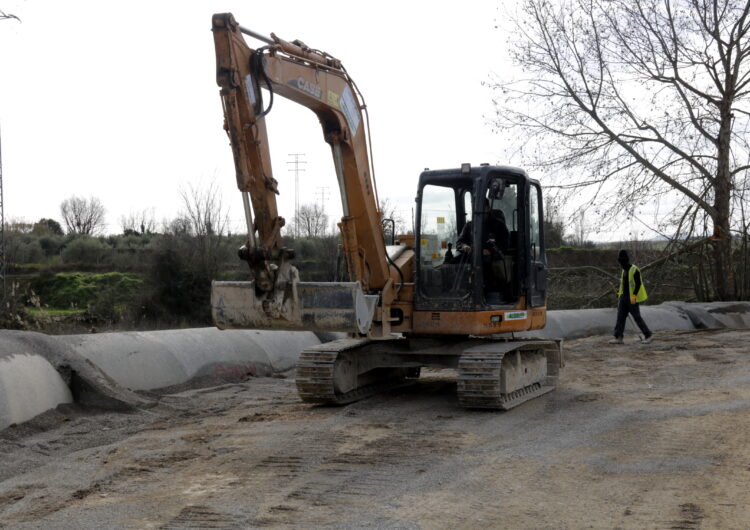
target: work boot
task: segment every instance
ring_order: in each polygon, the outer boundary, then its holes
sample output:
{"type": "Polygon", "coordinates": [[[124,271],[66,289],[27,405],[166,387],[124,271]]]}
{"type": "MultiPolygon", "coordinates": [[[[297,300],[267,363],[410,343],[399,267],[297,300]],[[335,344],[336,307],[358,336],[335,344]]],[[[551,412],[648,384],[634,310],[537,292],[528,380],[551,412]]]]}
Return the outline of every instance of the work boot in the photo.
{"type": "Polygon", "coordinates": [[[646,344],[648,344],[652,342],[653,338],[653,334],[652,334],[648,336],[642,339],[641,338],[641,343],[646,344]]]}
{"type": "Polygon", "coordinates": [[[624,344],[624,341],[622,337],[616,337],[613,339],[609,340],[609,344],[624,344]]]}

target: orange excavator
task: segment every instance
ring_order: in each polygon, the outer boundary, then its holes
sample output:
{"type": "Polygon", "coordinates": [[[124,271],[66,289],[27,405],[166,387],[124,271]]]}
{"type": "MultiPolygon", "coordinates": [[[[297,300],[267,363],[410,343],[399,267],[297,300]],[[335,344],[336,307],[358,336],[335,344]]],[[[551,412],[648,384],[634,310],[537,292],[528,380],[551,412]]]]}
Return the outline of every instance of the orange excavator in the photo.
{"type": "Polygon", "coordinates": [[[239,254],[252,270],[252,282],[214,281],[212,287],[212,314],[216,326],[222,329],[256,329],[346,332],[348,337],[302,351],[297,365],[296,384],[300,396],[305,402],[344,404],[414,381],[422,367],[456,368],[458,400],[465,408],[507,409],[554,389],[563,361],[561,341],[514,340],[514,333],[544,328],[546,321],[546,280],[541,187],[522,170],[514,167],[464,164],[455,169],[423,171],[418,180],[414,233],[386,244],[372,166],[366,108],[359,90],[339,60],[300,41],[288,42],[271,33],[270,38],[239,25],[231,14],[215,14],[212,19],[218,83],[249,235],[239,254]],[[318,116],[325,141],[330,145],[344,213],[339,225],[349,282],[302,282],[293,264],[294,250],[285,247],[281,231],[286,222],[277,211],[278,186],[272,172],[266,122],[274,97],[281,96],[312,110],[318,116]],[[264,44],[251,49],[244,35],[264,44]]]}

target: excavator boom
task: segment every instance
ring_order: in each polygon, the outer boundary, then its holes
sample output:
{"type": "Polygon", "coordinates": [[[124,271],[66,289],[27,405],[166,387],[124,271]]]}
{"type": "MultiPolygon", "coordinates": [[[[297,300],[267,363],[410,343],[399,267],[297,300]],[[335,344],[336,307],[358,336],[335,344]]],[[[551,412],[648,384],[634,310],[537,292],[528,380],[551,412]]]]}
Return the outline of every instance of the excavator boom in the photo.
{"type": "Polygon", "coordinates": [[[311,49],[299,41],[290,43],[273,35],[269,38],[240,26],[230,13],[213,15],[213,32],[216,52],[217,76],[225,118],[225,126],[231,141],[236,171],[237,186],[242,193],[249,238],[239,255],[250,264],[254,278],[252,284],[236,282],[214,282],[212,296],[214,319],[219,327],[290,329],[310,329],[367,333],[371,327],[377,300],[394,289],[377,204],[361,96],[340,61],[325,53],[311,49]],[[301,283],[291,262],[293,251],[284,247],[281,232],[286,220],[279,215],[276,200],[278,184],[273,175],[265,118],[277,96],[282,96],[312,110],[320,121],[325,141],[330,145],[342,200],[343,216],[340,225],[350,282],[333,284],[301,283]],[[249,47],[242,34],[260,39],[265,45],[255,49],[249,47]],[[266,105],[262,87],[269,93],[266,105]]]}

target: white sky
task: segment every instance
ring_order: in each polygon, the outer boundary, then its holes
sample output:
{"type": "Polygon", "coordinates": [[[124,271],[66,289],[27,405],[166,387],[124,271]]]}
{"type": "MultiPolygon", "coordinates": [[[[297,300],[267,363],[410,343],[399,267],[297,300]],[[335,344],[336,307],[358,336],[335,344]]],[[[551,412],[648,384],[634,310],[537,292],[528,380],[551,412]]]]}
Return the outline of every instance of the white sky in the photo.
{"type": "MultiPolygon", "coordinates": [[[[481,83],[509,68],[505,34],[494,26],[503,11],[502,2],[400,1],[318,3],[288,0],[282,2],[134,1],[126,2],[29,0],[0,0],[0,9],[23,19],[0,21],[0,112],[6,217],[35,221],[45,216],[60,220],[59,203],[72,195],[99,197],[107,209],[108,233],[119,233],[121,215],[153,207],[158,221],[175,216],[180,208],[179,189],[216,182],[230,211],[234,231],[243,231],[241,199],[236,189],[231,152],[225,132],[215,72],[211,14],[230,10],[241,24],[267,36],[272,32],[287,40],[299,39],[342,60],[364,95],[370,114],[376,175],[380,196],[396,204],[405,219],[410,220],[418,176],[425,167],[436,169],[484,162],[522,165],[522,160],[503,160],[502,138],[492,133],[485,117],[493,112],[492,91],[481,83]]],[[[289,153],[305,153],[305,170],[300,176],[300,203],[317,202],[320,187],[329,187],[326,208],[333,220],[340,218],[341,206],[329,149],[313,112],[277,97],[268,121],[275,177],[280,181],[280,212],[290,222],[293,216],[294,192],[289,153]]]]}
{"type": "MultiPolygon", "coordinates": [[[[59,218],[59,202],[72,195],[98,196],[106,207],[110,232],[119,232],[119,218],[130,211],[155,207],[157,220],[175,215],[180,207],[179,188],[217,181],[239,231],[242,213],[240,195],[236,191],[231,152],[222,125],[222,113],[215,77],[211,14],[230,10],[241,24],[268,36],[272,31],[287,40],[300,39],[341,59],[363,92],[370,113],[376,173],[381,197],[390,197],[409,219],[417,178],[423,168],[457,167],[463,162],[494,162],[500,150],[482,115],[492,110],[490,90],[481,84],[503,60],[504,36],[494,28],[497,6],[492,2],[382,2],[365,4],[297,2],[113,2],[0,0],[0,9],[23,19],[0,21],[0,109],[6,218],[59,218]]],[[[329,150],[312,112],[277,97],[268,119],[275,176],[280,182],[282,216],[292,218],[294,193],[288,153],[305,153],[305,172],[300,175],[300,203],[315,202],[320,186],[329,186],[328,211],[339,217],[341,208],[329,150]]]]}

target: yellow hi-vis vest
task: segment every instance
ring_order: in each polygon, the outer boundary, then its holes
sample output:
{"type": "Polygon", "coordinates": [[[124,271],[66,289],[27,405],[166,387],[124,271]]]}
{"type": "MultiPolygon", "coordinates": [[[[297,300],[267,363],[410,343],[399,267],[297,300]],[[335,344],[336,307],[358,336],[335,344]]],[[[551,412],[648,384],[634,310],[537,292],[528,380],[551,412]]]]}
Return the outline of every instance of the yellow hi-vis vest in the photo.
{"type": "MultiPolygon", "coordinates": [[[[632,264],[628,272],[629,294],[632,294],[635,288],[634,274],[637,270],[640,274],[640,269],[632,264]]],[[[647,299],[647,295],[644,283],[642,273],[641,275],[641,285],[639,290],[636,294],[636,303],[641,303],[647,299]]],[[[618,296],[623,295],[623,285],[621,280],[618,296]]]]}

